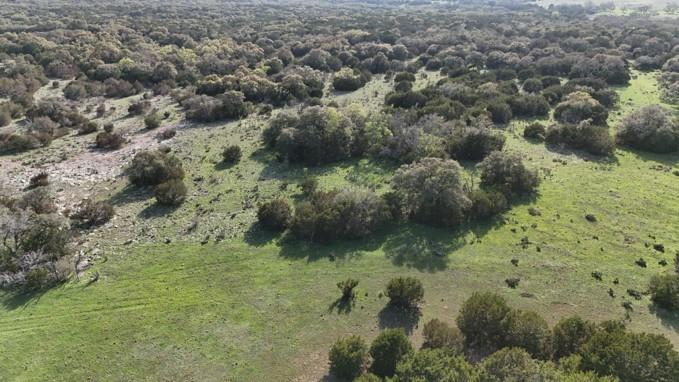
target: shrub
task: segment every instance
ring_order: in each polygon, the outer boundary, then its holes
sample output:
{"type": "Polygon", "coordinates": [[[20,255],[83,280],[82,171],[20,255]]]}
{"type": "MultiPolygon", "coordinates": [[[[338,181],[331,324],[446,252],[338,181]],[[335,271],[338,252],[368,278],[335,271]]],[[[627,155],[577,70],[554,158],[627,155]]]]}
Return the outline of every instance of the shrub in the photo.
{"type": "Polygon", "coordinates": [[[619,144],[642,150],[661,153],[673,152],[679,150],[679,123],[672,120],[672,116],[670,111],[658,105],[650,105],[637,110],[624,118],[617,132],[617,140],[619,144]]]}
{"type": "Polygon", "coordinates": [[[550,126],[546,131],[545,141],[550,144],[562,144],[573,149],[583,150],[591,154],[598,155],[611,155],[615,148],[614,142],[610,135],[607,127],[593,124],[590,120],[586,120],[576,124],[559,124],[550,126]]]}
{"type": "Polygon", "coordinates": [[[588,321],[584,320],[577,316],[563,318],[553,327],[552,332],[551,346],[552,350],[552,357],[557,360],[562,358],[579,352],[582,345],[588,341],[590,337],[594,334],[595,328],[594,324],[588,321]]]}
{"type": "Polygon", "coordinates": [[[187,99],[181,103],[186,110],[186,115],[189,120],[208,122],[230,119],[236,119],[244,117],[250,112],[250,104],[245,101],[245,96],[242,92],[234,91],[227,91],[222,94],[212,97],[205,95],[197,95],[187,99]]]}
{"type": "Polygon", "coordinates": [[[154,192],[156,200],[159,204],[171,206],[176,206],[182,204],[186,198],[187,193],[187,189],[183,181],[178,178],[172,178],[158,185],[157,185],[154,192]]]}
{"type": "Polygon", "coordinates": [[[400,166],[392,179],[392,184],[395,194],[401,202],[406,215],[422,222],[438,225],[455,226],[465,221],[467,211],[471,208],[472,203],[462,188],[462,171],[460,166],[456,161],[431,158],[426,158],[413,164],[400,166]]]}
{"type": "Polygon", "coordinates": [[[437,319],[433,319],[424,324],[423,333],[424,341],[423,348],[443,349],[456,354],[462,354],[464,345],[464,337],[459,329],[451,326],[437,319]]]}
{"type": "Polygon", "coordinates": [[[424,294],[424,289],[420,280],[410,277],[398,277],[390,280],[386,287],[386,295],[390,298],[390,303],[394,306],[405,308],[415,308],[422,301],[424,294]]]}
{"type": "Polygon", "coordinates": [[[351,336],[339,339],[333,344],[329,354],[330,366],[330,372],[338,377],[352,380],[360,375],[363,371],[368,359],[368,349],[366,344],[360,336],[351,336]]]}
{"type": "Polygon", "coordinates": [[[543,96],[539,95],[520,95],[507,98],[507,102],[511,109],[514,116],[523,117],[540,117],[548,115],[550,108],[549,104],[543,96]]]}
{"type": "Polygon", "coordinates": [[[109,203],[102,201],[93,201],[89,199],[84,199],[77,207],[75,212],[70,215],[70,219],[74,222],[75,225],[84,228],[88,228],[106,223],[108,221],[114,216],[114,209],[109,203]]]}
{"type": "Polygon", "coordinates": [[[509,202],[503,193],[492,189],[488,190],[484,189],[476,189],[471,192],[469,196],[472,202],[472,206],[469,215],[471,219],[484,219],[492,217],[505,211],[509,206],[509,202]]]}
{"type": "Polygon", "coordinates": [[[584,370],[593,371],[600,375],[610,375],[618,378],[620,382],[655,381],[679,381],[679,354],[674,350],[670,341],[663,336],[644,333],[629,333],[619,326],[597,331],[580,349],[581,361],[580,367],[584,370]]]}
{"type": "Polygon", "coordinates": [[[95,141],[95,145],[97,148],[111,150],[116,150],[120,148],[124,142],[124,138],[120,133],[103,131],[97,134],[95,141]]]}
{"type": "Polygon", "coordinates": [[[364,373],[354,380],[354,382],[382,382],[381,378],[371,373],[364,373]]]}
{"type": "Polygon", "coordinates": [[[266,229],[273,231],[283,231],[291,224],[293,215],[291,205],[284,199],[278,198],[261,204],[258,210],[257,215],[259,223],[266,229]]]}
{"type": "Polygon", "coordinates": [[[659,306],[668,310],[675,310],[679,311],[679,274],[668,274],[664,275],[656,275],[651,278],[649,289],[652,301],[659,306]]]}
{"type": "Polygon", "coordinates": [[[539,365],[525,350],[516,348],[505,348],[492,354],[482,361],[480,368],[479,382],[521,381],[540,381],[549,380],[556,381],[560,379],[545,378],[540,369],[539,365]]]}
{"type": "Polygon", "coordinates": [[[128,114],[133,116],[136,115],[141,115],[145,113],[151,108],[151,104],[150,101],[146,100],[142,100],[135,102],[131,103],[128,107],[128,114]]]}
{"type": "Polygon", "coordinates": [[[309,196],[314,194],[318,188],[318,182],[317,178],[313,177],[305,177],[300,183],[300,187],[304,195],[309,196]]]}
{"type": "Polygon", "coordinates": [[[388,209],[384,201],[373,193],[366,191],[343,190],[343,191],[316,192],[311,196],[311,200],[298,204],[295,210],[295,214],[291,226],[291,231],[298,237],[314,241],[328,242],[340,239],[358,239],[366,237],[380,228],[388,220],[389,214],[388,209]]]}
{"type": "Polygon", "coordinates": [[[481,186],[485,188],[496,189],[502,192],[507,196],[516,195],[527,194],[535,192],[539,183],[539,179],[536,172],[528,170],[524,165],[519,155],[496,151],[487,156],[478,166],[481,173],[481,186]]]}
{"type": "Polygon", "coordinates": [[[360,73],[347,68],[344,68],[335,74],[333,78],[333,86],[335,90],[342,91],[353,91],[358,89],[365,85],[367,78],[360,73]]]}
{"type": "Polygon", "coordinates": [[[32,189],[25,193],[19,201],[18,206],[23,209],[31,209],[37,214],[49,214],[57,211],[57,207],[54,202],[54,199],[49,191],[49,189],[45,187],[37,187],[39,188],[32,189]]]}
{"type": "Polygon", "coordinates": [[[78,128],[78,134],[80,135],[84,135],[93,133],[97,131],[98,127],[97,123],[91,121],[87,121],[87,122],[80,124],[78,128]]]}
{"type": "Polygon", "coordinates": [[[54,214],[34,215],[30,220],[30,224],[22,234],[19,245],[20,249],[25,252],[41,251],[53,258],[58,258],[68,253],[67,246],[71,237],[68,225],[61,216],[54,214]]]}
{"type": "Polygon", "coordinates": [[[337,287],[342,291],[342,299],[346,300],[350,300],[355,298],[355,293],[354,289],[359,284],[358,280],[351,278],[347,279],[337,283],[337,287]]]}
{"type": "Polygon", "coordinates": [[[512,116],[512,110],[508,104],[503,102],[493,102],[488,105],[486,109],[491,115],[491,120],[495,123],[502,124],[506,124],[511,120],[512,116]]]}
{"type": "Polygon", "coordinates": [[[488,292],[474,292],[462,305],[456,321],[459,329],[464,334],[467,345],[483,349],[488,349],[492,350],[500,347],[505,343],[506,329],[506,317],[510,314],[511,310],[507,305],[505,299],[496,294],[488,292]]]}
{"type": "Polygon", "coordinates": [[[465,127],[457,126],[447,138],[447,145],[446,149],[451,158],[458,160],[473,160],[477,161],[482,159],[492,152],[502,150],[505,142],[505,138],[503,134],[485,127],[465,127]]]}
{"type": "Polygon", "coordinates": [[[269,129],[264,135],[269,142],[275,142],[275,148],[282,156],[293,162],[301,162],[311,165],[318,165],[324,163],[329,163],[349,158],[352,153],[353,134],[355,127],[354,121],[334,108],[314,106],[304,109],[297,119],[284,117],[274,119],[269,129]],[[282,123],[294,123],[290,125],[282,125],[282,123]]]}
{"type": "Polygon", "coordinates": [[[529,139],[533,139],[541,141],[545,139],[546,130],[545,126],[539,123],[535,122],[525,127],[523,134],[524,138],[529,139]]]}
{"type": "Polygon", "coordinates": [[[242,152],[240,147],[236,145],[232,145],[225,148],[222,153],[222,157],[224,162],[227,163],[235,163],[239,162],[242,156],[242,152]]]}
{"type": "Polygon", "coordinates": [[[393,376],[397,365],[400,361],[413,352],[412,346],[402,329],[385,329],[375,338],[371,345],[369,352],[373,360],[370,370],[375,374],[382,377],[389,377],[393,376]]]}
{"type": "Polygon", "coordinates": [[[534,357],[539,358],[546,354],[547,347],[550,336],[550,330],[547,323],[541,316],[534,312],[530,311],[513,310],[506,318],[507,323],[506,346],[522,348],[534,357]]]}
{"type": "Polygon", "coordinates": [[[474,381],[476,376],[475,370],[463,357],[451,354],[441,350],[431,349],[425,349],[415,353],[410,354],[398,363],[394,377],[389,381],[398,382],[411,382],[415,381],[430,382],[465,382],[474,381]]]}
{"type": "Polygon", "coordinates": [[[576,91],[568,95],[565,100],[558,104],[554,110],[554,119],[562,123],[572,124],[576,124],[586,120],[591,120],[594,125],[605,125],[608,117],[608,112],[601,104],[587,93],[582,91],[576,91]]]}
{"type": "Polygon", "coordinates": [[[157,185],[171,179],[183,179],[184,173],[181,163],[175,156],[164,153],[160,151],[143,151],[137,153],[126,170],[126,174],[131,182],[136,185],[157,185]]]}
{"type": "Polygon", "coordinates": [[[386,95],[385,104],[399,108],[412,108],[418,106],[422,106],[426,103],[427,99],[425,95],[418,91],[409,90],[404,92],[393,92],[386,95]]]}
{"type": "Polygon", "coordinates": [[[43,171],[31,177],[29,181],[29,185],[27,187],[30,191],[30,189],[34,189],[40,187],[44,187],[49,185],[49,177],[48,173],[43,171]]]}
{"type": "Polygon", "coordinates": [[[161,119],[160,115],[156,112],[152,112],[147,115],[144,119],[145,127],[150,130],[155,129],[159,127],[161,123],[161,119]]]}
{"type": "Polygon", "coordinates": [[[541,80],[536,78],[528,78],[523,82],[522,87],[525,92],[532,93],[539,93],[543,88],[543,84],[541,80]]]}

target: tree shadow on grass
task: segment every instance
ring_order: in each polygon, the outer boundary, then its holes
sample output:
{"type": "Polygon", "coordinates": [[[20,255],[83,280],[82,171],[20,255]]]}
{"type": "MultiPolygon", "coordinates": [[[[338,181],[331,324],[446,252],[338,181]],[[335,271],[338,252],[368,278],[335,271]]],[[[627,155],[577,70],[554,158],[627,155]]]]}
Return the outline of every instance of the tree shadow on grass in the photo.
{"type": "Polygon", "coordinates": [[[50,290],[61,287],[62,283],[54,285],[50,288],[44,288],[36,290],[19,290],[8,292],[0,298],[2,306],[8,310],[13,310],[19,308],[24,308],[32,304],[38,303],[43,295],[50,290]]]}
{"type": "Polygon", "coordinates": [[[679,333],[679,312],[675,312],[666,310],[658,307],[653,303],[650,308],[651,313],[655,314],[660,320],[663,326],[672,330],[679,333]]]}
{"type": "Polygon", "coordinates": [[[405,308],[396,306],[388,303],[378,314],[379,326],[380,329],[396,328],[400,328],[404,329],[405,333],[409,335],[418,327],[419,320],[422,314],[420,308],[405,308]]]}
{"type": "Polygon", "coordinates": [[[148,199],[153,196],[153,187],[139,187],[129,184],[110,197],[109,201],[113,206],[143,201],[148,199]]]}
{"type": "Polygon", "coordinates": [[[563,144],[553,144],[545,143],[545,148],[550,152],[563,155],[573,155],[585,161],[610,166],[619,165],[619,161],[616,155],[613,154],[606,156],[590,154],[584,150],[571,148],[563,144]]]}
{"type": "Polygon", "coordinates": [[[244,234],[244,241],[248,244],[252,246],[259,247],[264,246],[271,243],[282,235],[280,233],[267,230],[262,227],[259,223],[255,222],[250,227],[244,234]]]}
{"type": "Polygon", "coordinates": [[[138,217],[145,219],[149,219],[167,216],[168,215],[176,211],[181,205],[176,205],[170,206],[157,203],[153,203],[145,208],[139,212],[138,217]]]}
{"type": "Polygon", "coordinates": [[[328,308],[328,312],[332,312],[336,310],[340,314],[347,314],[351,312],[355,305],[355,298],[346,298],[341,296],[331,304],[328,308]]]}
{"type": "Polygon", "coordinates": [[[295,238],[292,234],[288,233],[282,237],[280,241],[281,245],[279,256],[289,259],[305,259],[309,262],[317,261],[323,259],[327,259],[331,261],[347,259],[360,256],[362,252],[368,252],[377,250],[381,245],[384,236],[381,234],[376,234],[368,238],[361,240],[352,240],[338,241],[331,244],[325,244],[303,241],[295,238]]]}
{"type": "Polygon", "coordinates": [[[672,167],[679,164],[679,153],[656,153],[648,152],[632,149],[624,146],[621,150],[623,154],[621,155],[632,155],[637,159],[643,162],[652,162],[648,165],[655,164],[660,164],[664,166],[672,167]]]}

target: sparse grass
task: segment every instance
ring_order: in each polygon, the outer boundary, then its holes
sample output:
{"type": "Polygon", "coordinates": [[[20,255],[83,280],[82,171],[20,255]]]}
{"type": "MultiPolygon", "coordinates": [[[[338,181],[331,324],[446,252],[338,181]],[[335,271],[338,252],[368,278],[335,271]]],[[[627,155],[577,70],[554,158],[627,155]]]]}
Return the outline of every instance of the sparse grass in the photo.
{"type": "MultiPolygon", "coordinates": [[[[86,276],[38,296],[0,296],[0,351],[3,361],[0,380],[305,380],[320,380],[327,371],[327,351],[336,338],[355,332],[371,340],[382,327],[404,326],[420,344],[422,325],[416,326],[416,318],[395,316],[387,307],[387,297],[377,297],[391,277],[414,276],[422,280],[426,292],[419,324],[435,317],[452,324],[461,302],[475,290],[494,290],[507,297],[513,307],[538,311],[552,324],[565,315],[575,314],[597,320],[625,318],[625,310],[621,305],[627,289],[645,290],[651,275],[666,271],[657,261],[671,261],[679,245],[679,197],[675,191],[679,178],[669,170],[679,163],[679,155],[651,155],[617,149],[615,161],[607,162],[578,153],[550,151],[543,144],[526,141],[521,134],[526,121],[515,122],[506,130],[508,150],[520,152],[529,166],[540,169],[544,178],[535,201],[520,201],[497,221],[465,227],[456,232],[409,224],[389,227],[368,241],[309,246],[269,235],[254,227],[257,202],[280,196],[299,198],[298,180],[310,175],[318,176],[321,188],[360,186],[386,190],[394,165],[361,159],[315,169],[275,162],[272,154],[260,148],[259,133],[267,119],[253,116],[247,120],[183,128],[169,144],[184,163],[189,197],[184,205],[174,210],[158,209],[148,191],[127,188],[124,179],[96,186],[101,199],[111,199],[118,213],[112,222],[88,236],[86,246],[103,248],[107,261],[98,261],[99,281],[86,287],[86,276]],[[336,283],[349,277],[359,280],[355,305],[338,311],[336,283]],[[243,159],[233,166],[221,167],[221,147],[238,143],[243,149],[243,159]],[[517,289],[506,288],[504,280],[513,276],[522,279],[517,289]],[[665,254],[651,249],[656,242],[665,244],[665,254]],[[633,262],[643,256],[649,265],[642,269],[633,262]],[[541,216],[530,216],[529,207],[539,208],[541,216]],[[585,220],[585,213],[597,216],[595,224],[585,220]],[[593,271],[602,272],[602,282],[591,277],[593,271]],[[607,294],[609,287],[615,291],[615,300],[607,294]],[[520,243],[524,236],[529,240],[525,248],[520,243]],[[227,239],[214,243],[220,233],[227,239]],[[518,268],[509,262],[519,258],[518,268]],[[137,241],[123,245],[131,236],[137,241]],[[200,244],[209,235],[208,244],[200,244]]],[[[625,297],[633,306],[629,328],[663,334],[679,347],[679,318],[655,313],[647,296],[638,301],[625,297]]],[[[630,86],[618,89],[622,100],[621,114],[612,114],[610,126],[634,108],[659,101],[653,73],[638,74],[630,86]]],[[[391,85],[380,80],[344,97],[379,103],[383,98],[372,99],[374,86],[387,92],[391,85]]]]}

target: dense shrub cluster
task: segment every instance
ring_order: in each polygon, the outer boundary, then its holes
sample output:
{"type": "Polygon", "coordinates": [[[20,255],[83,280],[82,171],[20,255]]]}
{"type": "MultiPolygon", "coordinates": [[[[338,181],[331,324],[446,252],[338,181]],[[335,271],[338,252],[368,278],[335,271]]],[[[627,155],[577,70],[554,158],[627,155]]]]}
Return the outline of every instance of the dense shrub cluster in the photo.
{"type": "Polygon", "coordinates": [[[128,178],[132,184],[139,185],[155,186],[155,196],[158,203],[163,205],[176,206],[181,204],[186,199],[187,189],[183,181],[184,175],[184,171],[179,159],[172,155],[159,150],[152,151],[144,151],[137,153],[128,166],[125,171],[128,178]]]}
{"type": "Polygon", "coordinates": [[[285,199],[277,198],[260,205],[257,214],[259,223],[266,229],[274,231],[282,231],[289,227],[292,221],[293,213],[292,208],[289,203],[285,199]]]}
{"type": "MultiPolygon", "coordinates": [[[[373,342],[368,353],[365,352],[365,344],[360,337],[353,336],[338,340],[332,349],[344,349],[345,358],[356,355],[350,369],[352,378],[369,366],[365,380],[371,381],[372,374],[398,381],[479,381],[487,382],[515,381],[606,382],[671,381],[679,377],[679,355],[668,340],[662,336],[628,332],[620,322],[604,322],[598,325],[575,316],[562,319],[551,330],[544,319],[536,313],[514,309],[508,306],[503,297],[487,292],[476,292],[463,303],[457,318],[459,331],[436,319],[425,324],[424,331],[425,343],[421,350],[415,351],[402,330],[388,329],[381,332],[373,342]],[[484,357],[478,364],[470,364],[464,357],[469,354],[484,357]]],[[[331,371],[333,367],[333,351],[331,351],[331,371]]]]}
{"type": "Polygon", "coordinates": [[[297,204],[291,226],[291,231],[298,237],[314,241],[327,242],[339,239],[358,239],[366,237],[378,230],[389,220],[390,213],[386,204],[380,197],[368,191],[358,190],[330,191],[317,191],[307,200],[297,204]]]}
{"type": "Polygon", "coordinates": [[[679,150],[679,119],[674,119],[670,111],[658,105],[650,105],[635,111],[625,117],[618,128],[616,138],[618,143],[622,145],[646,151],[661,153],[673,152],[679,150]]]}
{"type": "Polygon", "coordinates": [[[74,225],[83,228],[88,228],[104,224],[112,218],[114,214],[113,206],[106,202],[102,201],[94,201],[90,199],[85,199],[78,205],[73,213],[69,216],[74,225]]]}
{"type": "Polygon", "coordinates": [[[549,144],[560,144],[570,148],[582,150],[597,155],[609,155],[613,153],[615,145],[607,127],[600,125],[596,125],[589,120],[585,120],[576,124],[564,123],[566,124],[556,124],[548,127],[545,137],[545,141],[549,144]]]}

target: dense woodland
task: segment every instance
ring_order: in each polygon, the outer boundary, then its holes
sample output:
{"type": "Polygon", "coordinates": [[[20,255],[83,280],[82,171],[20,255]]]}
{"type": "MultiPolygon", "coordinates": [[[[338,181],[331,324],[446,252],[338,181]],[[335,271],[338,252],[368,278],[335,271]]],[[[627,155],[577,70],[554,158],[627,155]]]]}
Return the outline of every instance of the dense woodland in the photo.
{"type": "MultiPolygon", "coordinates": [[[[590,161],[613,162],[621,149],[662,154],[679,152],[679,120],[675,110],[656,104],[629,111],[615,127],[608,123],[621,104],[615,89],[629,83],[633,71],[656,72],[663,100],[669,104],[679,103],[679,24],[675,18],[651,17],[640,12],[624,16],[609,15],[612,5],[540,7],[527,1],[460,1],[449,4],[411,4],[404,8],[383,4],[186,3],[164,4],[120,1],[82,4],[28,2],[9,3],[0,8],[0,156],[10,156],[42,149],[69,135],[87,135],[95,152],[118,150],[134,140],[105,118],[114,112],[106,101],[136,96],[125,112],[154,131],[172,116],[156,107],[161,97],[177,105],[186,124],[221,123],[255,115],[269,117],[261,134],[261,146],[275,162],[312,168],[365,157],[395,167],[388,189],[323,189],[312,176],[302,181],[303,198],[293,201],[284,196],[262,201],[257,207],[257,226],[295,240],[331,245],[340,241],[362,240],[407,221],[453,230],[466,224],[497,218],[518,202],[535,198],[545,175],[526,163],[522,154],[505,150],[504,129],[514,120],[530,121],[522,137],[555,150],[569,150],[590,161]],[[326,96],[359,90],[372,81],[386,81],[390,89],[376,111],[356,104],[344,107],[326,96]],[[422,88],[417,80],[436,74],[441,78],[422,88]],[[59,97],[38,97],[45,88],[59,89],[59,97]]],[[[679,354],[664,336],[631,332],[618,322],[595,323],[576,317],[565,318],[552,328],[537,313],[513,309],[498,295],[479,292],[465,302],[453,327],[435,319],[424,325],[425,347],[416,351],[402,330],[385,330],[369,345],[357,335],[340,339],[329,349],[330,371],[335,377],[361,381],[679,381],[679,354]]],[[[108,222],[117,212],[107,199],[84,199],[68,210],[58,207],[49,188],[51,173],[34,175],[23,192],[2,194],[0,201],[0,286],[10,291],[39,290],[65,283],[77,273],[77,238],[108,222]]],[[[158,204],[177,207],[189,200],[184,164],[167,146],[137,152],[122,171],[133,187],[150,187],[158,204]]],[[[666,273],[649,278],[647,291],[656,305],[669,311],[679,311],[679,255],[666,273]]],[[[385,287],[390,301],[404,315],[415,314],[425,292],[417,279],[400,277],[385,287]]],[[[242,148],[231,144],[220,153],[225,167],[242,161],[242,148]]],[[[338,284],[344,301],[351,303],[359,280],[349,279],[338,284]]],[[[163,130],[161,140],[173,139],[176,130],[163,130]]],[[[508,287],[515,287],[520,280],[507,279],[508,287]]]]}

